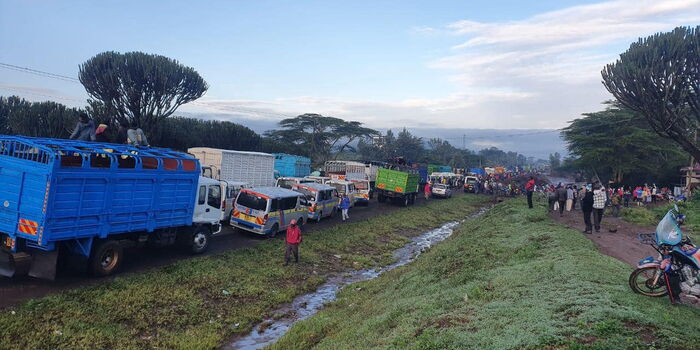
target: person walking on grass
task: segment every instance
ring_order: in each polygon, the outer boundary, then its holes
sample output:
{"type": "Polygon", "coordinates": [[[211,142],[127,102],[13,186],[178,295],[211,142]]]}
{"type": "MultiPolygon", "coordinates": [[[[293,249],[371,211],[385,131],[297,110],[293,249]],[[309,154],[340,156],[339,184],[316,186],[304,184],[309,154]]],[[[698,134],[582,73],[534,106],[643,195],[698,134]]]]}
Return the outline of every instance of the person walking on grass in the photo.
{"type": "Polygon", "coordinates": [[[533,193],[535,189],[535,182],[534,177],[530,177],[529,181],[527,182],[525,187],[527,198],[528,208],[531,209],[533,208],[533,203],[532,199],[533,193]]]}
{"type": "Polygon", "coordinates": [[[299,245],[302,241],[302,235],[300,227],[297,224],[296,220],[291,220],[289,227],[287,228],[286,235],[285,261],[284,266],[288,265],[293,254],[296,263],[300,262],[299,261],[299,245]]]}
{"type": "Polygon", "coordinates": [[[582,188],[583,194],[581,197],[581,208],[583,215],[585,226],[585,228],[583,232],[588,234],[592,234],[592,227],[591,216],[593,209],[593,192],[591,191],[591,187],[592,186],[588,185],[582,188]]]}
{"type": "Polygon", "coordinates": [[[429,200],[431,193],[431,185],[429,181],[424,187],[424,195],[426,200],[429,200]]]}
{"type": "Polygon", "coordinates": [[[339,206],[341,210],[342,214],[342,221],[345,221],[349,219],[348,211],[350,207],[350,201],[347,195],[348,194],[343,194],[342,198],[341,198],[339,206]]]}
{"type": "Polygon", "coordinates": [[[593,186],[593,215],[595,230],[598,234],[600,231],[600,226],[602,221],[606,200],[607,202],[607,195],[604,187],[597,183],[593,186]]]}
{"type": "Polygon", "coordinates": [[[563,213],[566,205],[567,199],[567,190],[565,186],[561,183],[560,182],[556,190],[556,194],[558,203],[560,216],[563,216],[563,213]]]}

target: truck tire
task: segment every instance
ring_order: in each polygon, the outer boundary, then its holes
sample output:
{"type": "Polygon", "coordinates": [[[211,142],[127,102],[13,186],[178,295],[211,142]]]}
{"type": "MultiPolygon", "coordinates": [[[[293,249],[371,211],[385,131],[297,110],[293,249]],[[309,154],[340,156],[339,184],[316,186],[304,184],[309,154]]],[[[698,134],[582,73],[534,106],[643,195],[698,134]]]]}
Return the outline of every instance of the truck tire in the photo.
{"type": "Polygon", "coordinates": [[[90,272],[95,276],[107,276],[115,272],[121,264],[123,257],[123,248],[118,242],[111,240],[103,241],[97,244],[93,249],[89,263],[90,272]]]}
{"type": "Polygon", "coordinates": [[[197,227],[191,236],[190,245],[192,254],[200,254],[206,251],[208,247],[210,238],[210,233],[208,229],[204,227],[197,227]]]}
{"type": "Polygon", "coordinates": [[[267,236],[270,238],[275,238],[279,230],[279,226],[276,222],[272,227],[270,234],[267,236]]]}
{"type": "Polygon", "coordinates": [[[379,193],[377,199],[378,197],[378,202],[382,203],[386,202],[386,197],[383,195],[385,194],[379,193]]]}
{"type": "Polygon", "coordinates": [[[409,205],[414,205],[416,197],[416,196],[417,195],[414,194],[410,195],[409,201],[409,205]]]}

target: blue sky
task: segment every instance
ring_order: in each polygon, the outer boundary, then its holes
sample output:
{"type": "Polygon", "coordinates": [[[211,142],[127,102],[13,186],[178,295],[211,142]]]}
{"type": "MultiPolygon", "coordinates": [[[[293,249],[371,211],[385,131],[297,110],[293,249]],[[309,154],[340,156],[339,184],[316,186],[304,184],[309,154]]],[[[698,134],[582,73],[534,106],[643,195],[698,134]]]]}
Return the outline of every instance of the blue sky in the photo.
{"type": "MultiPolygon", "coordinates": [[[[361,121],[374,127],[558,128],[581,113],[597,110],[608,96],[600,82],[600,70],[637,38],[680,25],[700,24],[700,0],[534,1],[286,1],[78,1],[0,0],[0,62],[76,77],[79,64],[101,51],[141,51],[166,55],[196,69],[210,85],[210,90],[198,103],[181,107],[182,112],[215,114],[224,120],[227,114],[272,120],[309,111],[361,121]]],[[[33,100],[53,99],[71,105],[83,105],[87,96],[80,85],[0,68],[0,95],[17,94],[33,100]]]]}

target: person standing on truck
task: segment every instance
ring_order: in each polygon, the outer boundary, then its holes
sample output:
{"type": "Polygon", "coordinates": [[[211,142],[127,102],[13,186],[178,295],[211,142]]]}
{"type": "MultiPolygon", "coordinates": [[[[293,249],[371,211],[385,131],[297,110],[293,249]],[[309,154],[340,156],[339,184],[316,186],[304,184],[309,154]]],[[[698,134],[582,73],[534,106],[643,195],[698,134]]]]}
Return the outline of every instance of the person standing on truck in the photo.
{"type": "Polygon", "coordinates": [[[144,146],[148,147],[150,146],[143,130],[136,125],[138,124],[132,123],[127,131],[128,144],[136,146],[144,146]]]}
{"type": "Polygon", "coordinates": [[[95,130],[95,126],[93,121],[89,117],[87,113],[81,112],[79,116],[79,120],[73,132],[68,138],[72,140],[85,141],[96,141],[95,130]]]}
{"type": "Polygon", "coordinates": [[[341,200],[340,198],[340,202],[339,206],[341,210],[342,214],[342,220],[345,221],[349,219],[348,211],[350,207],[350,201],[347,195],[348,194],[343,194],[341,200]]]}
{"type": "Polygon", "coordinates": [[[286,235],[285,263],[284,264],[285,266],[289,264],[292,254],[294,257],[295,263],[299,263],[299,245],[302,241],[302,235],[300,227],[297,224],[296,220],[291,220],[289,227],[287,228],[286,235]]]}
{"type": "Polygon", "coordinates": [[[109,127],[105,124],[99,124],[95,132],[95,140],[96,142],[109,143],[110,141],[105,131],[109,127]]]}
{"type": "Polygon", "coordinates": [[[535,182],[534,177],[530,177],[530,178],[526,184],[525,188],[527,197],[528,208],[532,210],[533,206],[532,198],[535,187],[535,182]]]}
{"type": "Polygon", "coordinates": [[[424,189],[424,195],[426,200],[430,200],[429,199],[431,195],[431,185],[429,181],[425,186],[424,189]]]}

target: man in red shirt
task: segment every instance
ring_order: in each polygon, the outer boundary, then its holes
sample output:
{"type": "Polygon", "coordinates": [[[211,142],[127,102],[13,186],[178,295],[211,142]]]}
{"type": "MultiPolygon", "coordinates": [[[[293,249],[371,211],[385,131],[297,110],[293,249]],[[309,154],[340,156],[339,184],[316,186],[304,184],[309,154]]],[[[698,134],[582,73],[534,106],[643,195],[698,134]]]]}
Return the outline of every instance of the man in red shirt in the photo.
{"type": "Polygon", "coordinates": [[[533,208],[533,204],[532,199],[533,193],[535,186],[535,182],[534,177],[530,177],[530,178],[525,187],[525,188],[527,195],[527,200],[528,206],[531,210],[533,208]]]}
{"type": "Polygon", "coordinates": [[[299,256],[298,249],[299,245],[302,241],[302,236],[300,227],[296,225],[296,220],[292,220],[286,232],[286,240],[285,261],[284,265],[288,265],[292,254],[295,259],[295,263],[299,263],[299,256]]]}
{"type": "Polygon", "coordinates": [[[425,198],[427,201],[430,197],[431,193],[431,186],[430,182],[429,182],[425,184],[424,191],[425,198]]]}

